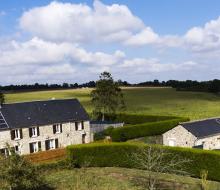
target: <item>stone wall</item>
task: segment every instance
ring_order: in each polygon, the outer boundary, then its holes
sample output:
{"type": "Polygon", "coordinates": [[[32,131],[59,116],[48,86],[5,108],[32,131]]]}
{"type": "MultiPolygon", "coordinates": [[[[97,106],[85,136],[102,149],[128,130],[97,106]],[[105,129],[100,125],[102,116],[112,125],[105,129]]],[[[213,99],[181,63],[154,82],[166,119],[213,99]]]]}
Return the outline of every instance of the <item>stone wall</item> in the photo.
{"type": "Polygon", "coordinates": [[[74,122],[62,123],[62,133],[53,134],[53,127],[52,125],[42,126],[39,127],[40,135],[36,137],[29,137],[29,128],[22,128],[22,130],[23,138],[19,140],[11,140],[11,137],[10,130],[0,131],[0,149],[5,148],[7,142],[11,147],[13,147],[17,145],[19,146],[21,151],[20,154],[29,154],[30,150],[29,143],[36,142],[41,142],[41,150],[44,151],[45,149],[45,140],[54,139],[58,139],[58,147],[65,147],[71,144],[82,144],[82,135],[85,134],[85,143],[89,143],[89,142],[93,141],[93,136],[91,132],[90,131],[90,125],[89,121],[84,121],[84,128],[85,129],[76,131],[75,128],[75,124],[74,122]]]}
{"type": "Polygon", "coordinates": [[[163,145],[170,146],[190,147],[196,146],[195,145],[195,141],[196,143],[197,138],[189,132],[183,127],[180,125],[178,125],[178,126],[170,130],[163,134],[163,145]],[[174,143],[173,145],[171,144],[174,143]]]}
{"type": "Polygon", "coordinates": [[[218,134],[214,136],[211,136],[199,139],[196,141],[196,145],[203,145],[203,149],[210,150],[216,149],[220,149],[220,134],[218,134]]]}

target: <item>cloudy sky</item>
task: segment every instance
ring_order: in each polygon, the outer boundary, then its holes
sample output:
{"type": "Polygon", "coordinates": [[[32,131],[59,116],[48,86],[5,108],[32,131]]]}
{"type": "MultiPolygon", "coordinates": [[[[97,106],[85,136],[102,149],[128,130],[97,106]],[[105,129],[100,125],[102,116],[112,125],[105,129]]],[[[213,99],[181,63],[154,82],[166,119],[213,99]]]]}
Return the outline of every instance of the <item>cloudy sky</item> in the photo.
{"type": "Polygon", "coordinates": [[[0,0],[0,85],[32,83],[61,83],[65,82],[74,83],[80,83],[98,79],[99,72],[110,71],[116,79],[126,80],[130,82],[137,82],[156,79],[163,80],[175,79],[182,80],[190,79],[197,80],[208,80],[220,77],[220,0],[166,0],[101,0],[80,0],[58,1],[40,0],[36,1],[24,0],[0,0]]]}

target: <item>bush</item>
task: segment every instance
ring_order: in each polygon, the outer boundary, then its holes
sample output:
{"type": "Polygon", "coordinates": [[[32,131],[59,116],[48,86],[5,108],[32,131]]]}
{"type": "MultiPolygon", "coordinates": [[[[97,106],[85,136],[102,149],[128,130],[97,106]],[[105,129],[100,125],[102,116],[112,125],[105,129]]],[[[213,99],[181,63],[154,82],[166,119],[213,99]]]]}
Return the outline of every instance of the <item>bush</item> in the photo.
{"type": "Polygon", "coordinates": [[[110,136],[112,132],[114,129],[114,127],[110,126],[109,128],[105,129],[105,130],[94,134],[94,140],[96,141],[105,139],[106,136],[110,136]]]}
{"type": "MultiPolygon", "coordinates": [[[[142,143],[131,143],[125,142],[127,143],[98,143],[82,145],[72,145],[67,147],[67,152],[69,161],[76,166],[81,167],[85,166],[98,167],[119,167],[136,168],[132,159],[132,154],[137,152],[138,148],[146,148],[150,146],[142,143]]],[[[209,175],[209,179],[212,180],[220,181],[220,152],[214,151],[209,151],[194,149],[173,147],[169,147],[156,145],[151,146],[156,149],[161,148],[170,153],[166,158],[168,161],[171,157],[176,156],[180,158],[185,159],[191,160],[191,162],[186,163],[184,166],[184,170],[190,174],[195,177],[200,177],[200,171],[204,170],[208,171],[209,175]]]]}
{"type": "Polygon", "coordinates": [[[111,138],[112,136],[112,141],[119,142],[123,142],[127,140],[141,137],[148,136],[160,135],[176,126],[177,124],[178,126],[179,122],[187,121],[189,119],[185,118],[178,118],[174,119],[162,121],[154,122],[148,122],[134,125],[130,125],[118,128],[113,129],[110,134],[111,138]]]}
{"type": "Polygon", "coordinates": [[[29,162],[22,156],[16,154],[12,151],[11,150],[11,155],[6,158],[1,156],[0,159],[0,180],[4,181],[6,185],[7,188],[13,190],[38,190],[42,189],[46,190],[47,189],[51,189],[47,184],[43,177],[39,172],[35,166],[34,166],[29,162]]]}

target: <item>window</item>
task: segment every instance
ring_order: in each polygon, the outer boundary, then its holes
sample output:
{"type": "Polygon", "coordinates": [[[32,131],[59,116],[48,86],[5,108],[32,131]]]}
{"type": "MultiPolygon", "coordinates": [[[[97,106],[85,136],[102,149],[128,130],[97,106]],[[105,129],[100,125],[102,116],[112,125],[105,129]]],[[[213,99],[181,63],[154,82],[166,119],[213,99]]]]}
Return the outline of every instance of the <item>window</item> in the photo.
{"type": "Polygon", "coordinates": [[[34,142],[29,144],[30,148],[30,153],[32,153],[39,152],[41,148],[41,142],[34,142]]]}
{"type": "Polygon", "coordinates": [[[22,139],[22,129],[14,129],[16,130],[12,130],[11,133],[11,139],[13,140],[17,140],[22,139]]]}
{"type": "Polygon", "coordinates": [[[53,126],[53,132],[54,134],[58,133],[62,133],[62,124],[56,124],[54,125],[53,126]]]}
{"type": "Polygon", "coordinates": [[[20,139],[20,130],[15,130],[15,139],[20,139]]]}
{"type": "Polygon", "coordinates": [[[20,154],[21,153],[20,146],[19,145],[15,145],[14,148],[14,150],[16,154],[20,154]]]}
{"type": "Polygon", "coordinates": [[[39,127],[32,127],[34,128],[29,128],[29,136],[31,137],[35,137],[39,136],[39,127]]]}
{"type": "Polygon", "coordinates": [[[82,130],[84,130],[84,122],[83,121],[81,122],[82,130]]]}
{"type": "Polygon", "coordinates": [[[58,148],[58,139],[49,139],[51,140],[46,140],[45,143],[46,150],[50,150],[53,149],[58,148]]]}
{"type": "Polygon", "coordinates": [[[81,122],[75,122],[75,129],[76,131],[81,130],[85,129],[84,128],[84,122],[83,121],[81,122]]]}
{"type": "Polygon", "coordinates": [[[3,148],[1,149],[0,150],[0,155],[7,156],[9,155],[9,152],[7,148],[3,148]]]}
{"type": "Polygon", "coordinates": [[[78,122],[75,122],[75,130],[78,131],[78,122]]]}

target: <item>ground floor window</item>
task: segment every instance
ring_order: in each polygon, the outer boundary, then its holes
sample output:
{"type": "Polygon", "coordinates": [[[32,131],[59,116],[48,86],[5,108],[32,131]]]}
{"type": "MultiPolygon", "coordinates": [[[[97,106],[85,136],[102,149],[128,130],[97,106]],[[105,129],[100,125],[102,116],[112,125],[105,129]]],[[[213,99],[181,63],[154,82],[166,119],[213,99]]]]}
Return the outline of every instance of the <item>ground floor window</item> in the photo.
{"type": "Polygon", "coordinates": [[[3,148],[1,149],[0,150],[0,155],[7,156],[9,155],[9,152],[7,148],[3,148]]]}
{"type": "Polygon", "coordinates": [[[32,153],[39,152],[41,149],[41,142],[33,142],[29,144],[30,146],[30,153],[32,153]]]}
{"type": "Polygon", "coordinates": [[[21,154],[21,147],[19,145],[15,145],[14,148],[14,152],[17,154],[21,154]]]}
{"type": "Polygon", "coordinates": [[[45,149],[47,150],[51,150],[57,148],[58,148],[58,139],[49,139],[51,140],[46,140],[45,143],[45,149]]]}

